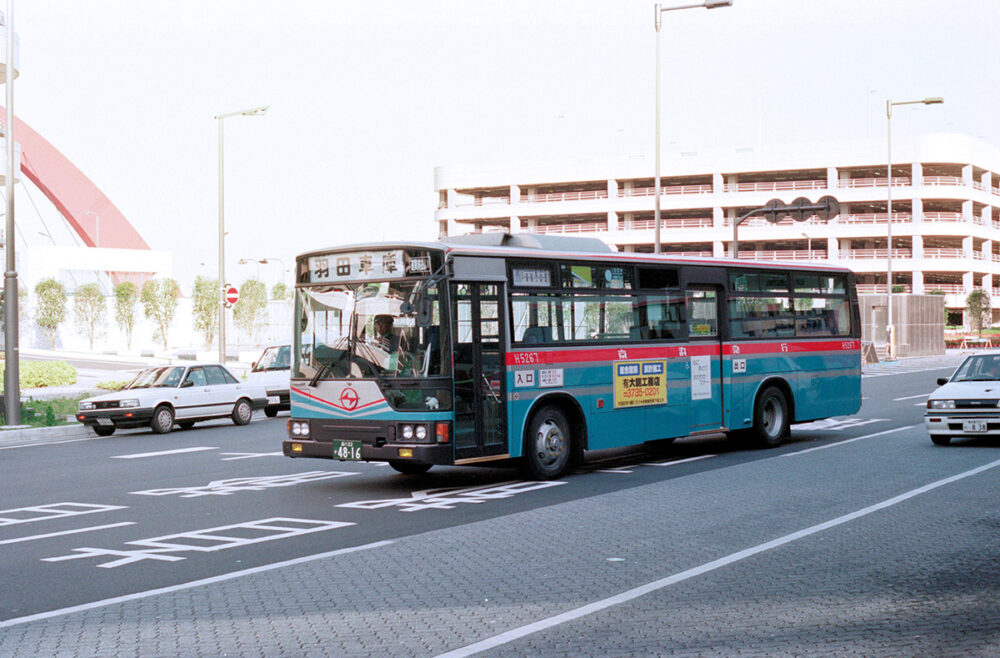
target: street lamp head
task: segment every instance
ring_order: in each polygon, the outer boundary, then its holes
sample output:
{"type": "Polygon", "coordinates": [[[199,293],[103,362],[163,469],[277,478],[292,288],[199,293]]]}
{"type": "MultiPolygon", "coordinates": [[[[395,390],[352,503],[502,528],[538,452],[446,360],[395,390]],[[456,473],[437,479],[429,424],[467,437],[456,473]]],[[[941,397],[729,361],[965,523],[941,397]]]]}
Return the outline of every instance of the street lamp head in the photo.
{"type": "Polygon", "coordinates": [[[247,116],[265,115],[270,106],[264,106],[262,107],[254,108],[241,112],[242,115],[247,116]]]}
{"type": "Polygon", "coordinates": [[[704,5],[706,9],[711,9],[723,7],[728,7],[733,5],[733,0],[705,0],[704,5]]]}
{"type": "Polygon", "coordinates": [[[922,100],[923,104],[927,105],[938,104],[942,104],[945,100],[941,97],[929,97],[922,100]]]}

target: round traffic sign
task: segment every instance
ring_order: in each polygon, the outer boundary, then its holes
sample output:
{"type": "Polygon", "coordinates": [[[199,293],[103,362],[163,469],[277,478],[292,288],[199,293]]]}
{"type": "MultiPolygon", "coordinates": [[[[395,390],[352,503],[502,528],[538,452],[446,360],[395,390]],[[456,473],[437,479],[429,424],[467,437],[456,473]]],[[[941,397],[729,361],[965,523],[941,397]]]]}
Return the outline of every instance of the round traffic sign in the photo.
{"type": "Polygon", "coordinates": [[[227,304],[236,304],[239,298],[239,294],[238,289],[234,286],[229,286],[225,291],[225,300],[227,304]]]}

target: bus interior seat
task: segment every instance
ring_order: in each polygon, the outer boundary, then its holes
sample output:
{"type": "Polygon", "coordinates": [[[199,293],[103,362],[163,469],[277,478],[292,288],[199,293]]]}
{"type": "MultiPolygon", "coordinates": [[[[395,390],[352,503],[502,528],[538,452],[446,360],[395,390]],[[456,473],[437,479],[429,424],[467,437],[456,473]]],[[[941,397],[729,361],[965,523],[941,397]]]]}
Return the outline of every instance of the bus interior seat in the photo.
{"type": "Polygon", "coordinates": [[[524,344],[535,344],[551,342],[551,327],[546,327],[537,326],[527,328],[524,333],[520,342],[524,344]]]}

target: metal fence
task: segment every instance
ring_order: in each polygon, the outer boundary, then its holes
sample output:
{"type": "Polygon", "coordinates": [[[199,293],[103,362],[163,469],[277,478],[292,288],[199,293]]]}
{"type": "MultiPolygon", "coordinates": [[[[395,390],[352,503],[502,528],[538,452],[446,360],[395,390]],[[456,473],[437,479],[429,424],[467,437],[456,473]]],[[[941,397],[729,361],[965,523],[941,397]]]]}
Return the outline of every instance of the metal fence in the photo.
{"type": "MultiPolygon", "coordinates": [[[[898,293],[891,295],[893,322],[896,328],[896,357],[940,355],[945,354],[944,329],[945,324],[944,295],[918,295],[898,293]]],[[[873,342],[880,354],[884,355],[888,338],[886,330],[887,314],[887,296],[883,294],[860,294],[859,298],[862,326],[862,340],[873,342]]]]}

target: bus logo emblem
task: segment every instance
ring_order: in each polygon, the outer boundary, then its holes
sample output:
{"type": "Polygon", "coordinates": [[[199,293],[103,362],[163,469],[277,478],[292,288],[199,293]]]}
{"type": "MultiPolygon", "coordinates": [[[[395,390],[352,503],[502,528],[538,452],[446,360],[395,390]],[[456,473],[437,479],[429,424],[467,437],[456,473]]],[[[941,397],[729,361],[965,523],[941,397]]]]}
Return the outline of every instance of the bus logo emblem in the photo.
{"type": "Polygon", "coordinates": [[[349,411],[355,409],[359,401],[359,397],[357,393],[353,388],[348,387],[343,389],[340,395],[339,400],[343,408],[349,411]]]}

